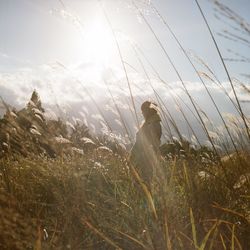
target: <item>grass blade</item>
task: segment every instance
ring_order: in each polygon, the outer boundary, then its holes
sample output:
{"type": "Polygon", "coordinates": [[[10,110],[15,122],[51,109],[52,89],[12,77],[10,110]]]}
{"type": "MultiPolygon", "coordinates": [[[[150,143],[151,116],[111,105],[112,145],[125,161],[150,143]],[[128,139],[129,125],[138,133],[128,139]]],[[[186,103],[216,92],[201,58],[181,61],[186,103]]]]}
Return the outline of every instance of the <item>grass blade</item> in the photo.
{"type": "Polygon", "coordinates": [[[136,243],[145,249],[147,249],[147,247],[141,242],[135,238],[127,234],[116,229],[114,229],[115,231],[126,237],[132,241],[136,243]]]}
{"type": "Polygon", "coordinates": [[[81,220],[84,225],[85,225],[90,229],[97,235],[107,242],[108,244],[112,246],[116,249],[122,250],[119,246],[107,237],[101,232],[96,228],[89,222],[85,219],[83,219],[81,220]]]}
{"type": "Polygon", "coordinates": [[[198,248],[197,237],[196,228],[195,226],[195,222],[193,214],[192,208],[190,208],[190,217],[192,229],[193,242],[196,249],[198,248]]]}
{"type": "Polygon", "coordinates": [[[220,237],[222,244],[224,250],[227,250],[225,242],[223,237],[220,233],[220,237]]]}
{"type": "Polygon", "coordinates": [[[235,241],[234,243],[235,237],[235,225],[233,225],[232,231],[231,244],[231,250],[235,250],[235,241]]]}
{"type": "Polygon", "coordinates": [[[156,210],[152,196],[147,186],[146,186],[136,170],[135,171],[134,165],[133,167],[131,163],[130,165],[131,169],[134,176],[141,186],[143,190],[143,191],[145,194],[150,208],[153,214],[155,219],[159,219],[158,218],[156,210]]]}
{"type": "Polygon", "coordinates": [[[250,141],[250,135],[249,128],[246,121],[245,116],[242,109],[237,95],[233,83],[226,65],[224,61],[221,53],[217,43],[211,29],[205,16],[198,1],[199,0],[195,0],[196,3],[199,10],[206,25],[213,41],[217,51],[220,59],[224,68],[229,81],[234,95],[236,101],[241,115],[241,117],[245,126],[246,130],[249,139],[250,141]]]}
{"type": "Polygon", "coordinates": [[[217,220],[215,223],[210,229],[207,233],[202,242],[200,248],[199,246],[199,250],[204,250],[210,235],[218,225],[218,224],[217,220]]]}
{"type": "Polygon", "coordinates": [[[165,221],[165,224],[164,222],[165,227],[165,231],[166,237],[165,235],[166,239],[167,245],[167,250],[172,250],[172,245],[170,239],[169,231],[167,217],[166,212],[165,215],[165,219],[164,217],[165,221]]]}

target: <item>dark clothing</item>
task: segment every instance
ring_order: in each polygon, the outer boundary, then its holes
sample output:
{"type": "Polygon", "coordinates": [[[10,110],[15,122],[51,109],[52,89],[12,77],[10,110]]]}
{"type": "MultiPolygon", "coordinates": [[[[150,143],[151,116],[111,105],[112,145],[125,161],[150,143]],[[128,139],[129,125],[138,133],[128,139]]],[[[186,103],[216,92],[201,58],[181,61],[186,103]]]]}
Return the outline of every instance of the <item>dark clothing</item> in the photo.
{"type": "Polygon", "coordinates": [[[160,122],[161,122],[160,116],[156,113],[155,113],[147,119],[143,124],[139,130],[136,135],[136,141],[131,151],[130,160],[133,165],[134,165],[140,176],[147,184],[151,184],[154,173],[155,168],[158,166],[160,157],[160,152],[159,148],[162,131],[160,122]]]}

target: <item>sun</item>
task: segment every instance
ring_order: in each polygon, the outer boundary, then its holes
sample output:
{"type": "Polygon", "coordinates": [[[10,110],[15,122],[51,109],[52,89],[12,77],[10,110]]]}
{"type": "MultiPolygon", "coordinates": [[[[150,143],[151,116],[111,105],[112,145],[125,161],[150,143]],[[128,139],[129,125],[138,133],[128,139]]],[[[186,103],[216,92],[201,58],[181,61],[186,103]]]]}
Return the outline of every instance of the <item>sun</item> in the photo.
{"type": "Polygon", "coordinates": [[[95,20],[87,25],[84,34],[84,38],[83,47],[85,52],[85,56],[87,56],[87,60],[92,64],[96,65],[96,67],[105,66],[109,65],[112,58],[112,52],[114,44],[112,33],[108,26],[104,25],[103,21],[99,20],[95,20]]]}

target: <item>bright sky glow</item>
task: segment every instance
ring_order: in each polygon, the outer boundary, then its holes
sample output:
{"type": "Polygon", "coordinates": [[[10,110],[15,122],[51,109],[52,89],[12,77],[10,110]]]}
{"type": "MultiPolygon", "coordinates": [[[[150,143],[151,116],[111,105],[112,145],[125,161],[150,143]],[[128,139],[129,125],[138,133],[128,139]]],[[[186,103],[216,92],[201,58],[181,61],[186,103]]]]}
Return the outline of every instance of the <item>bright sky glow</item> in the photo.
{"type": "MultiPolygon", "coordinates": [[[[211,103],[197,77],[178,45],[159,18],[150,6],[151,3],[157,8],[173,30],[185,49],[201,57],[211,68],[219,79],[224,82],[230,96],[233,96],[224,71],[213,43],[199,12],[194,0],[154,0],[150,1],[142,0],[135,0],[136,7],[132,1],[122,0],[88,0],[84,1],[70,0],[10,0],[0,2],[0,88],[1,96],[9,103],[16,106],[21,106],[26,102],[34,87],[38,90],[45,104],[52,106],[57,104],[66,107],[80,107],[85,102],[93,103],[93,98],[103,106],[108,104],[112,105],[109,94],[110,90],[116,99],[124,101],[123,106],[129,105],[123,99],[129,100],[128,84],[123,66],[125,66],[132,92],[136,99],[137,106],[146,98],[154,98],[152,89],[149,83],[149,77],[154,87],[169,105],[169,88],[163,83],[159,81],[159,77],[168,83],[174,93],[180,96],[184,96],[179,80],[176,74],[159,44],[138,11],[141,11],[163,45],[182,77],[187,83],[188,88],[205,110],[213,116],[214,112],[211,103]],[[86,89],[91,93],[91,97],[85,94],[86,89]]],[[[201,5],[208,19],[222,53],[224,57],[229,58],[233,56],[232,51],[250,58],[250,48],[246,44],[228,40],[216,34],[228,29],[233,23],[228,24],[223,20],[219,20],[215,17],[214,6],[211,1],[199,0],[201,5]]],[[[245,78],[242,74],[249,74],[249,62],[232,62],[226,61],[230,74],[248,83],[249,79],[245,78]]],[[[250,4],[248,0],[230,1],[221,0],[249,22],[249,14],[250,4]]],[[[207,81],[224,112],[234,112],[230,103],[216,86],[207,81]]],[[[248,96],[237,86],[239,97],[243,100],[249,100],[248,96]]],[[[198,69],[204,72],[204,68],[199,64],[198,69]]]]}
{"type": "Polygon", "coordinates": [[[92,62],[97,65],[108,65],[110,64],[109,59],[110,61],[110,54],[112,50],[113,41],[112,40],[112,35],[109,31],[105,25],[103,25],[101,21],[97,19],[89,24],[86,29],[84,35],[83,50],[86,50],[87,54],[88,61],[92,62]]]}

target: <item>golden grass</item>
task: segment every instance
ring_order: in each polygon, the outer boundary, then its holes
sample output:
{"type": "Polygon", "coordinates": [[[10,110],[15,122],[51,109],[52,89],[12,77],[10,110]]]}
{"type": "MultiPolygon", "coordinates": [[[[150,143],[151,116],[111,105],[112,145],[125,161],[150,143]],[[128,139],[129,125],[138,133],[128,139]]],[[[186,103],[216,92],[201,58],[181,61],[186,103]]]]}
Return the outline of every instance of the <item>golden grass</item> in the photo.
{"type": "MultiPolygon", "coordinates": [[[[221,177],[227,182],[231,181],[232,186],[240,174],[237,163],[226,165],[227,175],[218,168],[214,167],[209,171],[214,171],[214,175],[204,179],[200,178],[197,172],[206,167],[197,162],[192,161],[192,166],[187,159],[175,159],[171,161],[163,161],[157,173],[161,173],[154,185],[154,191],[151,193],[138,174],[132,167],[128,170],[126,161],[121,156],[103,152],[94,155],[90,153],[85,156],[52,160],[43,158],[18,158],[14,160],[1,160],[1,211],[1,219],[0,228],[2,233],[0,239],[1,249],[24,249],[32,246],[36,249],[63,249],[67,248],[76,249],[228,249],[247,249],[249,245],[248,239],[250,225],[247,216],[249,212],[248,201],[249,183],[245,183],[240,189],[229,189],[222,185],[221,177]],[[13,217],[17,218],[13,228],[13,217]],[[101,164],[94,164],[97,160],[101,164]],[[23,239],[22,234],[27,235],[23,239]]],[[[245,162],[245,170],[249,169],[249,164],[245,162]]]]}

